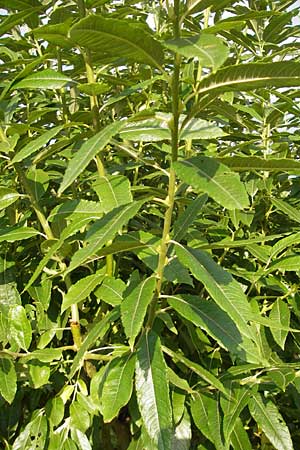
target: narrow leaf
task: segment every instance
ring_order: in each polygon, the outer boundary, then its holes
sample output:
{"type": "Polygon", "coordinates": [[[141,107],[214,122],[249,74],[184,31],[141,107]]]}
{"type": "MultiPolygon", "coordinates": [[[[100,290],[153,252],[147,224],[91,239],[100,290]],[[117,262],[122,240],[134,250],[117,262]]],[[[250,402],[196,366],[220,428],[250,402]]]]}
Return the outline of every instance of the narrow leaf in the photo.
{"type": "Polygon", "coordinates": [[[10,205],[14,203],[20,196],[21,195],[17,192],[9,188],[3,187],[1,185],[0,190],[0,210],[2,210],[6,208],[10,205]]]}
{"type": "Polygon", "coordinates": [[[277,344],[284,350],[286,338],[287,338],[288,332],[286,329],[290,326],[290,311],[288,306],[286,302],[279,298],[278,298],[273,305],[270,315],[270,319],[276,323],[277,323],[280,328],[281,325],[284,329],[280,329],[271,328],[272,335],[277,344]]]}
{"type": "Polygon", "coordinates": [[[107,126],[90,139],[88,139],[76,153],[69,163],[66,171],[61,185],[58,192],[59,195],[74,181],[87,166],[94,157],[106,146],[114,135],[118,133],[124,125],[124,122],[113,122],[107,126]]]}
{"type": "Polygon", "coordinates": [[[7,402],[11,404],[15,396],[17,388],[17,377],[13,361],[8,358],[0,358],[0,394],[7,402]]]}
{"type": "Polygon", "coordinates": [[[156,284],[156,280],[154,277],[150,277],[141,282],[140,284],[127,295],[125,290],[123,302],[121,304],[121,317],[127,338],[129,339],[129,343],[132,348],[134,344],[135,339],[141,330],[148,306],[152,299],[156,284]]]}
{"type": "Polygon", "coordinates": [[[240,171],[254,171],[259,170],[276,172],[279,171],[300,173],[300,162],[296,160],[287,158],[271,158],[265,159],[260,157],[254,156],[231,156],[229,157],[220,157],[216,158],[219,162],[225,165],[233,170],[240,171]]]}
{"type": "Polygon", "coordinates": [[[117,416],[121,408],[129,402],[132,392],[134,371],[135,367],[135,357],[130,354],[113,360],[109,366],[109,370],[104,383],[101,400],[102,402],[102,413],[104,422],[109,422],[117,416]]]}
{"type": "Polygon", "coordinates": [[[31,74],[14,85],[14,89],[19,89],[23,88],[30,89],[61,89],[67,84],[72,82],[72,79],[68,77],[63,74],[52,69],[45,69],[45,70],[31,74]]]}
{"type": "Polygon", "coordinates": [[[177,174],[181,180],[190,185],[198,191],[206,193],[223,206],[228,209],[242,209],[248,206],[248,197],[245,188],[238,175],[222,164],[212,158],[202,156],[200,157],[193,157],[186,160],[175,162],[173,165],[177,174]]]}
{"type": "Polygon", "coordinates": [[[171,450],[172,421],[172,416],[167,377],[166,367],[161,348],[160,339],[154,332],[150,331],[145,333],[139,344],[136,366],[136,390],[139,409],[146,429],[155,446],[159,450],[171,450]]]}
{"type": "Polygon", "coordinates": [[[27,351],[30,345],[32,337],[32,332],[31,325],[26,315],[25,309],[21,305],[17,305],[12,307],[9,311],[10,335],[11,338],[18,346],[27,351]]]}
{"type": "Polygon", "coordinates": [[[272,401],[264,402],[260,394],[256,394],[251,398],[249,405],[250,413],[254,419],[262,429],[269,440],[276,450],[292,450],[294,449],[289,431],[283,419],[276,406],[272,401]]]}
{"type": "Polygon", "coordinates": [[[25,227],[21,227],[17,226],[18,227],[12,227],[7,229],[0,229],[0,242],[4,242],[5,241],[9,242],[13,242],[30,238],[41,234],[39,231],[33,228],[24,226],[25,227]]]}
{"type": "Polygon", "coordinates": [[[132,202],[132,195],[130,189],[130,183],[127,177],[120,175],[115,175],[111,176],[107,176],[99,177],[97,181],[92,185],[97,194],[104,212],[108,212],[121,205],[128,204],[132,202]]]}
{"type": "Polygon", "coordinates": [[[91,15],[86,18],[81,20],[72,27],[70,31],[70,38],[81,46],[103,54],[109,55],[120,58],[123,57],[130,61],[146,63],[160,68],[163,61],[163,52],[161,44],[157,41],[146,31],[146,27],[141,27],[138,22],[127,20],[122,20],[111,18],[105,18],[99,15],[91,15]]]}
{"type": "Polygon", "coordinates": [[[67,272],[70,272],[79,266],[88,259],[96,255],[97,251],[101,249],[108,241],[112,239],[121,228],[137,213],[144,201],[138,201],[116,208],[94,223],[94,224],[90,229],[86,239],[88,243],[86,246],[80,249],[74,254],[67,272]]]}
{"type": "Polygon", "coordinates": [[[14,157],[11,162],[13,164],[17,162],[19,162],[23,160],[42,148],[45,145],[59,133],[63,128],[63,126],[58,126],[49,130],[42,134],[37,138],[32,140],[19,151],[14,157]]]}
{"type": "Polygon", "coordinates": [[[64,296],[61,308],[61,312],[63,312],[73,304],[76,304],[81,301],[86,299],[96,287],[100,284],[104,277],[101,273],[97,274],[94,274],[83,278],[78,281],[74,284],[72,284],[69,290],[64,296]]]}
{"type": "Polygon", "coordinates": [[[296,222],[300,223],[300,211],[294,207],[288,204],[288,202],[283,200],[279,199],[272,198],[271,200],[273,205],[278,209],[288,215],[288,217],[296,222]]]}

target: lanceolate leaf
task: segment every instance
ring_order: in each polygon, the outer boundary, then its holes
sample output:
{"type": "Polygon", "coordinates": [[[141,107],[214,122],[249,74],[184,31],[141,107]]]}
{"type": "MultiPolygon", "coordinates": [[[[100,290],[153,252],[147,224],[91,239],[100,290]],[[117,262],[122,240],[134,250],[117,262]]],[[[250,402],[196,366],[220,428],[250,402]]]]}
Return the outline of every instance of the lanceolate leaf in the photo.
{"type": "Polygon", "coordinates": [[[132,195],[130,189],[130,184],[128,178],[121,175],[115,175],[111,176],[107,176],[99,177],[97,181],[92,185],[97,194],[104,212],[108,212],[119,206],[132,202],[132,195]]]}
{"type": "Polygon", "coordinates": [[[17,192],[9,188],[4,187],[0,187],[0,210],[4,209],[15,202],[20,196],[21,195],[17,192]]]}
{"type": "Polygon", "coordinates": [[[11,162],[13,164],[21,161],[28,157],[32,154],[39,150],[58,134],[63,128],[63,126],[59,126],[51,129],[42,134],[37,138],[33,140],[32,140],[19,151],[14,157],[11,162]]]}
{"type": "Polygon", "coordinates": [[[124,57],[130,61],[146,63],[159,68],[163,62],[163,55],[162,46],[137,22],[126,20],[120,20],[112,18],[105,18],[99,15],[92,15],[80,21],[71,28],[70,35],[71,39],[83,47],[86,47],[94,51],[114,56],[116,58],[124,57]]]}
{"type": "Polygon", "coordinates": [[[271,401],[264,402],[260,394],[255,394],[250,401],[249,406],[251,415],[261,428],[276,450],[292,450],[294,449],[288,428],[285,423],[275,404],[271,401]]]}
{"type": "Polygon", "coordinates": [[[200,250],[195,250],[190,248],[186,248],[181,245],[176,245],[176,252],[180,260],[185,266],[189,268],[192,273],[198,280],[202,282],[205,288],[216,303],[229,315],[243,335],[249,338],[254,338],[253,333],[247,323],[250,316],[253,316],[250,306],[244,293],[237,281],[233,279],[231,275],[223,269],[206,253],[200,250]]]}
{"type": "Polygon", "coordinates": [[[25,227],[13,227],[10,229],[0,229],[0,242],[4,242],[5,241],[9,242],[13,242],[25,239],[29,239],[30,238],[41,234],[39,231],[33,228],[24,226],[25,227]]]}
{"type": "Polygon", "coordinates": [[[150,331],[145,333],[139,344],[136,366],[136,388],[138,404],[145,427],[155,447],[159,450],[171,450],[172,422],[172,416],[166,367],[161,348],[160,339],[154,332],[150,331]]]}
{"type": "Polygon", "coordinates": [[[174,223],[173,230],[173,238],[175,241],[179,241],[185,236],[186,232],[198,215],[202,208],[205,204],[207,200],[207,195],[199,195],[196,199],[192,200],[188,206],[182,214],[178,218],[174,223]]]}
{"type": "Polygon", "coordinates": [[[196,325],[204,329],[223,347],[228,350],[233,354],[246,361],[253,363],[265,363],[260,356],[255,346],[251,340],[240,333],[236,325],[224,311],[213,302],[205,300],[201,300],[200,297],[189,295],[184,295],[180,296],[167,296],[168,303],[182,316],[196,325]]]}
{"type": "Polygon", "coordinates": [[[7,402],[11,404],[15,396],[17,388],[17,377],[13,361],[8,358],[0,358],[0,394],[7,402]]]}
{"type": "Polygon", "coordinates": [[[102,392],[102,409],[103,419],[105,422],[109,422],[117,416],[121,408],[127,404],[131,397],[135,364],[135,356],[130,354],[114,359],[109,366],[109,370],[105,380],[102,392]]]}
{"type": "Polygon", "coordinates": [[[164,46],[188,58],[197,57],[202,66],[207,67],[212,67],[214,70],[223,64],[227,58],[229,53],[228,49],[221,39],[212,35],[203,34],[194,36],[186,38],[180,38],[166,41],[164,46]]]}
{"type": "Polygon", "coordinates": [[[279,328],[281,325],[284,329],[280,329],[270,328],[274,339],[280,347],[284,350],[286,338],[287,338],[288,332],[286,328],[288,328],[290,324],[290,311],[288,306],[286,302],[279,298],[275,301],[270,314],[270,319],[279,325],[279,328]]]}
{"type": "Polygon", "coordinates": [[[273,205],[278,209],[288,215],[288,217],[296,222],[300,223],[300,210],[292,206],[286,201],[280,199],[272,198],[271,200],[273,205]]]}
{"type": "Polygon", "coordinates": [[[292,159],[284,158],[269,158],[265,159],[260,157],[254,156],[231,156],[229,157],[222,157],[216,158],[219,162],[236,171],[254,171],[259,170],[276,172],[278,171],[298,173],[300,172],[300,162],[296,160],[292,159]]]}
{"type": "Polygon", "coordinates": [[[20,305],[12,307],[9,311],[10,334],[11,338],[18,346],[26,351],[29,347],[31,342],[32,336],[32,332],[31,325],[26,315],[25,309],[20,305]]]}
{"type": "Polygon", "coordinates": [[[60,194],[68,187],[87,166],[90,162],[109,142],[112,137],[119,132],[124,125],[124,122],[113,122],[84,143],[80,149],[76,153],[69,163],[66,171],[61,185],[58,192],[60,194]]]}
{"type": "Polygon", "coordinates": [[[216,161],[215,159],[202,156],[200,157],[193,157],[186,160],[175,162],[173,165],[176,172],[180,179],[193,187],[197,192],[201,191],[206,193],[210,196],[217,202],[228,209],[242,209],[248,206],[248,197],[244,186],[240,180],[238,175],[231,171],[230,169],[216,161]]]}
{"type": "Polygon", "coordinates": [[[216,94],[222,92],[232,91],[236,90],[241,91],[249,91],[258,88],[270,86],[281,87],[295,86],[300,86],[300,62],[283,61],[282,62],[260,63],[254,63],[235,65],[221,69],[204,79],[199,85],[199,94],[213,93],[216,94]]]}
{"type": "Polygon", "coordinates": [[[69,272],[73,270],[88,259],[96,255],[96,252],[102,248],[108,241],[112,239],[119,230],[137,213],[144,201],[137,201],[127,205],[121,206],[110,212],[101,219],[95,222],[89,231],[87,238],[88,244],[84,247],[78,250],[74,255],[69,266],[68,271],[69,272]]]}
{"type": "Polygon", "coordinates": [[[96,286],[100,284],[104,277],[104,275],[100,274],[95,274],[88,276],[81,279],[71,286],[67,293],[64,295],[63,302],[61,308],[61,312],[63,312],[69,307],[73,304],[76,304],[85,299],[89,296],[96,286]]]}
{"type": "Polygon", "coordinates": [[[144,280],[126,296],[126,291],[125,291],[123,300],[121,304],[121,317],[127,338],[129,339],[129,343],[131,347],[133,346],[135,339],[141,330],[147,309],[148,306],[152,299],[156,284],[156,280],[153,276],[144,280]]]}
{"type": "Polygon", "coordinates": [[[14,89],[22,89],[20,88],[29,89],[49,89],[51,90],[56,89],[60,89],[67,84],[72,82],[72,79],[68,77],[61,73],[51,69],[45,69],[45,70],[38,72],[28,76],[19,82],[14,85],[14,89]]]}

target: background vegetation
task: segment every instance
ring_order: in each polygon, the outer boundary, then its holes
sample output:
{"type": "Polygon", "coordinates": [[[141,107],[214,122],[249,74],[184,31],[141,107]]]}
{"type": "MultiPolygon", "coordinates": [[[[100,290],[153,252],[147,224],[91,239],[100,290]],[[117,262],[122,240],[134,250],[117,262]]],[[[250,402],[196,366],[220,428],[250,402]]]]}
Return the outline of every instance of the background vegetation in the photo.
{"type": "Polygon", "coordinates": [[[300,79],[298,9],[295,1],[165,0],[141,1],[111,0],[1,0],[0,43],[0,141],[1,163],[0,184],[0,445],[6,450],[86,450],[90,449],[203,450],[289,450],[300,447],[299,408],[300,404],[299,321],[300,230],[299,91],[300,79]]]}

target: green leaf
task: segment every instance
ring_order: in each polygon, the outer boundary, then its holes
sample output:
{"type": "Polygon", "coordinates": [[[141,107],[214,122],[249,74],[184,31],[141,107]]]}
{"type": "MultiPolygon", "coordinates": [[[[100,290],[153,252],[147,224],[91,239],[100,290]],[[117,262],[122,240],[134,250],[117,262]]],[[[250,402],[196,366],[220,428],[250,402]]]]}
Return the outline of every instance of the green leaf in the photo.
{"type": "Polygon", "coordinates": [[[2,210],[6,208],[10,205],[17,201],[20,196],[20,194],[12,189],[0,186],[0,210],[2,210]]]}
{"type": "Polygon", "coordinates": [[[103,281],[100,287],[95,290],[94,294],[103,301],[110,305],[115,306],[121,304],[123,297],[123,293],[126,287],[125,283],[121,279],[117,279],[109,276],[106,276],[103,281]]]}
{"type": "Polygon", "coordinates": [[[216,303],[222,309],[229,315],[236,325],[242,335],[255,340],[254,334],[248,324],[249,317],[253,315],[250,305],[239,283],[227,272],[216,263],[214,261],[209,254],[199,250],[195,250],[190,248],[186,248],[177,243],[176,252],[180,261],[185,265],[198,280],[202,282],[205,288],[216,303]]]}
{"type": "Polygon", "coordinates": [[[290,205],[289,204],[287,201],[282,201],[284,200],[272,198],[271,200],[273,205],[278,209],[288,215],[288,217],[296,222],[300,223],[300,211],[294,207],[290,205]]]}
{"type": "Polygon", "coordinates": [[[71,427],[78,429],[84,433],[86,432],[90,425],[90,416],[88,412],[84,409],[78,401],[71,402],[70,409],[71,427]]]}
{"type": "Polygon", "coordinates": [[[0,229],[0,242],[4,242],[5,241],[9,242],[13,242],[30,238],[41,234],[39,231],[33,228],[24,226],[23,227],[15,226],[17,227],[13,227],[6,229],[0,229]]]}
{"type": "Polygon", "coordinates": [[[110,323],[118,319],[120,315],[120,312],[118,306],[111,311],[99,322],[95,322],[89,331],[83,342],[74,359],[71,367],[69,375],[69,380],[73,377],[76,371],[80,368],[84,358],[86,351],[99,339],[101,340],[104,336],[109,328],[110,323]]]}
{"type": "Polygon", "coordinates": [[[172,418],[171,406],[169,396],[169,389],[167,377],[166,366],[163,356],[159,337],[152,331],[147,331],[143,336],[139,343],[136,365],[136,391],[138,404],[145,428],[155,447],[159,450],[171,450],[172,418]]]}
{"type": "Polygon", "coordinates": [[[109,422],[117,416],[121,408],[129,402],[132,392],[135,363],[135,356],[131,355],[125,355],[119,358],[116,358],[110,363],[108,372],[104,382],[101,399],[102,403],[102,413],[104,422],[109,422]]]}
{"type": "Polygon", "coordinates": [[[215,159],[202,156],[198,156],[186,160],[174,162],[173,166],[180,179],[190,185],[198,191],[207,193],[211,197],[227,209],[242,209],[248,206],[248,197],[244,185],[240,180],[238,174],[233,172],[225,166],[216,161],[215,159]]]}
{"type": "Polygon", "coordinates": [[[228,396],[227,390],[224,386],[221,381],[210,372],[203,367],[187,358],[182,355],[181,353],[172,351],[172,350],[162,345],[163,352],[169,355],[175,363],[177,361],[185,365],[190,370],[195,373],[209,385],[220,391],[225,395],[228,396]]]}
{"type": "Polygon", "coordinates": [[[279,259],[271,264],[267,270],[268,272],[272,272],[276,270],[289,271],[298,271],[300,268],[300,255],[296,253],[296,255],[284,257],[279,259]]]}
{"type": "Polygon", "coordinates": [[[10,337],[18,346],[27,351],[30,345],[32,337],[32,332],[31,325],[26,315],[25,309],[21,305],[17,305],[12,307],[9,311],[10,335],[10,337]]]}
{"type": "Polygon", "coordinates": [[[130,183],[127,177],[120,175],[114,175],[112,176],[107,176],[99,177],[93,185],[93,187],[97,194],[100,201],[101,207],[106,213],[121,205],[128,204],[133,201],[132,195],[130,189],[130,183]]]}
{"type": "Polygon", "coordinates": [[[42,134],[37,138],[32,140],[32,138],[29,143],[23,147],[21,149],[14,157],[11,162],[11,164],[14,164],[23,160],[39,150],[47,144],[65,127],[62,126],[58,126],[49,130],[42,134]]]}
{"type": "Polygon", "coordinates": [[[14,27],[17,25],[21,24],[24,20],[32,15],[37,13],[41,8],[39,7],[29,7],[29,5],[27,5],[27,9],[24,10],[17,13],[14,13],[10,14],[3,20],[2,21],[0,25],[0,35],[2,36],[4,35],[14,27]]]}
{"type": "Polygon", "coordinates": [[[66,219],[72,221],[79,221],[86,218],[90,218],[90,220],[97,219],[103,216],[103,211],[101,206],[99,202],[90,201],[82,199],[80,200],[71,200],[67,201],[61,205],[58,205],[53,209],[48,217],[49,222],[56,221],[62,219],[66,219]]]}
{"type": "Polygon", "coordinates": [[[180,422],[176,426],[172,441],[171,450],[190,450],[192,434],[191,426],[191,422],[189,414],[186,408],[185,407],[183,416],[180,422]]]}
{"type": "Polygon", "coordinates": [[[45,448],[48,428],[47,419],[43,414],[43,410],[34,412],[34,419],[26,425],[25,429],[19,434],[12,447],[12,450],[21,450],[30,449],[37,450],[45,448]]]}
{"type": "Polygon", "coordinates": [[[104,277],[104,275],[100,273],[97,273],[92,275],[82,278],[74,284],[73,283],[68,291],[65,295],[64,294],[61,310],[62,313],[67,309],[73,304],[76,304],[86,299],[102,281],[104,277]]]}
{"type": "Polygon", "coordinates": [[[0,358],[0,394],[10,405],[14,399],[17,389],[17,377],[13,361],[8,358],[0,358]]]}
{"type": "Polygon", "coordinates": [[[58,360],[62,358],[62,349],[58,348],[46,348],[42,349],[38,349],[25,356],[24,356],[19,360],[23,363],[25,363],[29,361],[34,359],[45,363],[51,362],[55,360],[58,360]]]}
{"type": "Polygon", "coordinates": [[[70,30],[70,36],[72,40],[81,46],[92,50],[104,54],[112,56],[116,59],[123,57],[130,61],[145,63],[160,68],[163,62],[163,50],[161,44],[156,40],[147,32],[145,27],[140,26],[140,24],[131,20],[122,20],[111,18],[105,18],[99,15],[91,15],[77,22],[70,30]]]}
{"type": "Polygon", "coordinates": [[[233,450],[252,450],[253,448],[248,436],[248,435],[244,427],[240,418],[237,418],[234,429],[231,436],[231,443],[233,447],[233,450]]]}
{"type": "Polygon", "coordinates": [[[173,226],[173,240],[180,242],[181,239],[184,238],[187,231],[189,227],[194,221],[197,217],[205,204],[208,198],[206,194],[202,195],[199,195],[196,199],[192,200],[185,210],[178,217],[173,226]]]}
{"type": "Polygon", "coordinates": [[[270,319],[276,323],[279,327],[281,326],[285,328],[285,329],[280,329],[271,328],[272,335],[277,344],[284,350],[286,338],[287,338],[288,332],[286,328],[288,328],[290,324],[290,312],[289,307],[285,301],[279,298],[275,302],[272,307],[270,315],[270,319]]]}
{"type": "Polygon", "coordinates": [[[80,450],[92,450],[91,444],[90,444],[88,439],[86,435],[79,429],[72,429],[72,441],[70,442],[76,442],[80,450]]]}
{"type": "Polygon", "coordinates": [[[229,398],[221,397],[221,404],[224,415],[223,422],[223,429],[225,441],[229,443],[236,426],[237,421],[241,413],[248,404],[251,393],[251,389],[247,386],[245,387],[235,383],[231,382],[229,387],[231,396],[229,398]]]}
{"type": "Polygon", "coordinates": [[[121,304],[121,318],[125,331],[125,333],[129,341],[129,345],[133,347],[136,338],[141,331],[148,306],[152,300],[155,289],[156,283],[155,277],[149,277],[144,280],[133,289],[124,292],[124,298],[121,304]]]}
{"type": "MultiPolygon", "coordinates": [[[[120,133],[120,137],[125,140],[144,141],[154,141],[171,140],[171,132],[170,125],[172,118],[172,114],[161,112],[156,112],[154,115],[146,116],[146,119],[137,117],[133,120],[129,121],[120,133]]],[[[180,129],[179,138],[181,140],[200,139],[213,139],[224,136],[226,134],[219,127],[212,122],[196,118],[198,119],[189,119],[182,129],[180,129]]],[[[179,118],[179,126],[181,126],[188,116],[182,114],[179,118]]]]}
{"type": "Polygon", "coordinates": [[[202,34],[185,38],[179,38],[167,41],[163,44],[168,48],[187,58],[197,58],[202,66],[207,67],[212,67],[214,71],[225,62],[229,54],[228,48],[221,39],[215,36],[206,34],[202,34]]]}
{"type": "Polygon", "coordinates": [[[254,171],[259,170],[275,172],[279,171],[286,172],[291,172],[296,173],[300,172],[300,163],[299,161],[287,158],[271,158],[265,159],[260,157],[254,156],[232,156],[228,157],[220,157],[216,158],[218,162],[222,163],[233,170],[240,171],[254,171]]]}
{"type": "Polygon", "coordinates": [[[84,170],[90,162],[110,141],[113,136],[119,132],[124,125],[124,122],[118,121],[120,122],[114,122],[110,124],[96,134],[91,138],[87,140],[75,154],[75,155],[70,161],[64,175],[63,180],[58,191],[58,194],[61,195],[64,190],[73,183],[73,182],[84,170]]]}
{"type": "Polygon", "coordinates": [[[199,84],[198,94],[217,94],[232,91],[250,91],[257,88],[261,88],[271,86],[279,87],[300,86],[300,63],[289,61],[283,61],[281,62],[259,63],[249,63],[230,66],[220,69],[214,74],[210,75],[202,80],[199,84]]]}
{"type": "Polygon", "coordinates": [[[72,82],[72,79],[59,72],[52,69],[45,69],[45,70],[31,74],[14,85],[14,89],[50,89],[50,90],[63,88],[65,85],[72,82]]]}
{"type": "Polygon", "coordinates": [[[191,406],[191,410],[194,421],[196,425],[199,429],[211,442],[215,444],[216,450],[226,450],[222,439],[221,418],[219,403],[216,396],[198,393],[194,395],[194,397],[191,406]]]}
{"type": "Polygon", "coordinates": [[[46,414],[48,418],[54,426],[58,426],[60,424],[64,417],[64,405],[63,400],[59,397],[56,396],[51,399],[47,402],[45,410],[46,410],[46,414]]]}
{"type": "Polygon", "coordinates": [[[30,362],[28,365],[31,382],[34,388],[37,389],[44,385],[49,382],[48,381],[50,376],[50,365],[46,365],[42,363],[37,360],[30,362]]]}
{"type": "Polygon", "coordinates": [[[261,428],[269,440],[276,450],[294,450],[289,430],[284,421],[275,404],[271,401],[264,402],[260,394],[255,394],[252,398],[249,403],[249,407],[251,415],[261,428]]]}
{"type": "Polygon", "coordinates": [[[248,362],[255,363],[265,363],[260,356],[256,347],[250,339],[240,333],[237,326],[227,314],[213,302],[208,300],[201,300],[199,296],[185,295],[180,296],[162,296],[167,298],[168,303],[183,317],[191,322],[195,325],[205,330],[224,348],[230,351],[234,355],[248,362]]]}
{"type": "Polygon", "coordinates": [[[296,232],[289,235],[279,240],[273,245],[271,249],[270,256],[271,259],[275,258],[278,254],[290,248],[294,245],[298,245],[300,242],[300,232],[296,232]]]}
{"type": "Polygon", "coordinates": [[[144,200],[134,202],[128,205],[124,205],[116,208],[94,223],[86,237],[87,245],[77,251],[74,255],[68,268],[67,273],[75,269],[90,258],[95,257],[98,250],[99,250],[113,238],[116,234],[138,211],[144,202],[144,200]]]}

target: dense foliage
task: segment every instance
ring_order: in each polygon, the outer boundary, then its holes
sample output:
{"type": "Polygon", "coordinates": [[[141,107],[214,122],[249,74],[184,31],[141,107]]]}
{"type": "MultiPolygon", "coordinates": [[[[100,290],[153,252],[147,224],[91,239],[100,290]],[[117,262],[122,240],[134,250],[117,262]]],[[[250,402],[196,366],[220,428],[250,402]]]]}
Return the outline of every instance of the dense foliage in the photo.
{"type": "Polygon", "coordinates": [[[300,271],[299,99],[300,93],[299,31],[295,1],[165,0],[142,1],[112,0],[1,0],[0,139],[0,446],[7,450],[112,450],[237,450],[266,449],[288,450],[300,448],[300,386],[299,337],[300,297],[298,290],[300,271]]]}

